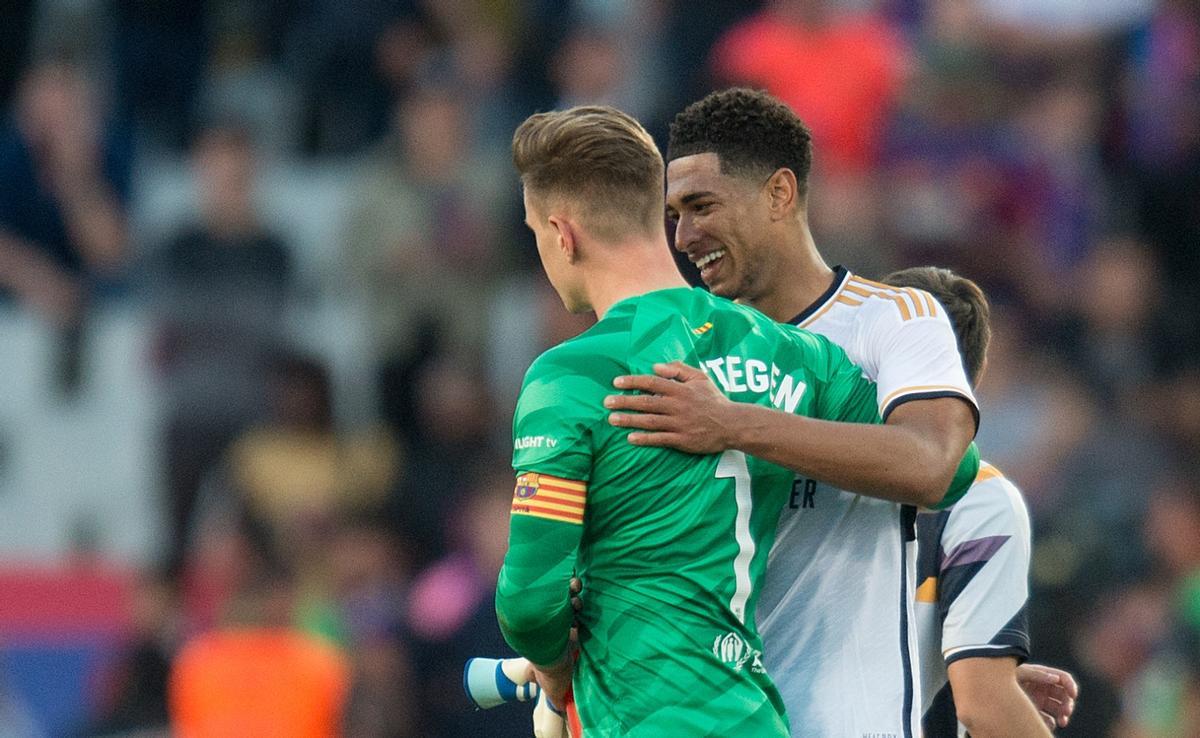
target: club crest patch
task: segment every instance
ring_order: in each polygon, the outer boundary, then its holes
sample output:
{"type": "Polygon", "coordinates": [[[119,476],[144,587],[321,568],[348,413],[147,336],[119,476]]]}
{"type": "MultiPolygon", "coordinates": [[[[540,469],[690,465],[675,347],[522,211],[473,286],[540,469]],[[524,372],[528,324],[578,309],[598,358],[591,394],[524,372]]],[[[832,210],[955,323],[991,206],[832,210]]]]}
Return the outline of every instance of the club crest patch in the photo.
{"type": "Polygon", "coordinates": [[[535,473],[530,473],[519,476],[517,480],[515,492],[515,496],[519,499],[528,499],[536,496],[539,486],[539,475],[535,473]]]}

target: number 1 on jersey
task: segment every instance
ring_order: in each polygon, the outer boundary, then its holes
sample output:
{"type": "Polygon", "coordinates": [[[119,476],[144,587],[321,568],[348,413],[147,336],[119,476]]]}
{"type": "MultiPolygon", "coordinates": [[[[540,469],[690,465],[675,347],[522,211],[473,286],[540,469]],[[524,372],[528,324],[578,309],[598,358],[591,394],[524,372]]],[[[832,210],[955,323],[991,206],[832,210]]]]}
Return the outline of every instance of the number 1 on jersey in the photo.
{"type": "Polygon", "coordinates": [[[752,506],[751,479],[745,455],[742,451],[726,450],[720,457],[715,474],[716,478],[733,478],[735,487],[735,496],[737,512],[734,524],[735,539],[738,545],[738,553],[734,561],[735,589],[730,605],[730,609],[740,623],[744,623],[746,605],[751,592],[750,567],[756,548],[750,529],[752,506]]]}

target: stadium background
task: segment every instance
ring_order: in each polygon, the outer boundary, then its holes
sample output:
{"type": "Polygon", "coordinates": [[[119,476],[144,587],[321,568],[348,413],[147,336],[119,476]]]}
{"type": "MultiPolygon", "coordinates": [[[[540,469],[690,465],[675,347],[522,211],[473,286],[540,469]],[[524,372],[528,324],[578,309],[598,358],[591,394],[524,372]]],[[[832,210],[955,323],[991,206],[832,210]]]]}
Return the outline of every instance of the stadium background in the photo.
{"type": "Polygon", "coordinates": [[[995,338],[981,396],[983,453],[1025,491],[1035,524],[1032,615],[1035,659],[1075,671],[1083,690],[1070,735],[1200,736],[1200,297],[1200,3],[1188,0],[781,0],[769,2],[573,0],[6,0],[0,8],[0,589],[0,735],[151,735],[166,727],[166,676],[183,643],[203,632],[251,625],[288,627],[336,643],[352,669],[345,732],[357,736],[523,735],[523,709],[470,713],[458,685],[466,655],[504,653],[491,606],[512,485],[506,450],[513,398],[530,359],[588,324],[565,314],[538,269],[507,157],[510,131],[529,112],[587,102],[609,102],[640,117],[664,145],[666,125],[680,107],[729,80],[767,88],[794,106],[816,134],[810,219],[824,256],[869,276],[920,263],[951,266],[982,283],[993,301],[995,338]]]}

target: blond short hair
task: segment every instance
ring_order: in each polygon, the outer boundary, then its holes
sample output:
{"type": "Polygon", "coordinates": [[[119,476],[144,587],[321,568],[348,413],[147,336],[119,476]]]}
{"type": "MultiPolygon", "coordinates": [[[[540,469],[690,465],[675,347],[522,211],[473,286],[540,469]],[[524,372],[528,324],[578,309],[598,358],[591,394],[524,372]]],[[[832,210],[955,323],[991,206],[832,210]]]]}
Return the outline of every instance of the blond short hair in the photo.
{"type": "Polygon", "coordinates": [[[650,135],[634,118],[616,109],[605,106],[583,106],[532,115],[517,128],[512,141],[513,161],[527,192],[540,201],[566,201],[578,207],[578,214],[587,229],[600,239],[616,241],[630,235],[647,235],[663,228],[664,202],[664,166],[662,157],[650,135]]]}

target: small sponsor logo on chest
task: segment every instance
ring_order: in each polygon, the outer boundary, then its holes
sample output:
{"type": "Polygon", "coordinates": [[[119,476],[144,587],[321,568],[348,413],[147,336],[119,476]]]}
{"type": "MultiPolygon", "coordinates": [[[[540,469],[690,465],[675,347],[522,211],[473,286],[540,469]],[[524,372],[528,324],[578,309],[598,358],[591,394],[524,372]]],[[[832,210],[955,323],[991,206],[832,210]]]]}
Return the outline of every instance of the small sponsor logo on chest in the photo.
{"type": "Polygon", "coordinates": [[[557,446],[558,440],[547,436],[525,436],[517,439],[514,443],[514,450],[521,450],[533,448],[553,448],[557,446]]]}

